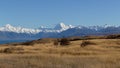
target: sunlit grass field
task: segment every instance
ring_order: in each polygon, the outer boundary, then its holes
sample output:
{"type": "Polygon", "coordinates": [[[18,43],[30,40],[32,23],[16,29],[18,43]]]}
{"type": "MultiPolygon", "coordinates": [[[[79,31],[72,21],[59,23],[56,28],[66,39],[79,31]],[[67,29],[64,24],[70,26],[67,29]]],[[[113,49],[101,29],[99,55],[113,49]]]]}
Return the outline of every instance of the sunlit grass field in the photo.
{"type": "Polygon", "coordinates": [[[88,41],[95,44],[89,44],[83,47],[81,47],[81,44],[83,40],[70,41],[70,45],[63,46],[57,45],[56,47],[53,42],[45,43],[35,43],[31,45],[23,45],[19,44],[15,45],[11,44],[5,44],[0,46],[0,68],[120,68],[120,39],[92,39],[90,40],[86,40],[88,41]]]}

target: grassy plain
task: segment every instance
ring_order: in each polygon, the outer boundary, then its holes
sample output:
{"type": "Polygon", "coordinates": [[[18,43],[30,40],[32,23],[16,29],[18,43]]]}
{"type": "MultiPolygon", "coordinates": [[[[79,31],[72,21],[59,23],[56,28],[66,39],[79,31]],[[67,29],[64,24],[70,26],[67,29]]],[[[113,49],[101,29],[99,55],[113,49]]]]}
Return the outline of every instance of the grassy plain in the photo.
{"type": "MultiPolygon", "coordinates": [[[[6,44],[0,45],[0,68],[120,68],[120,39],[92,39],[90,40],[86,40],[95,44],[88,44],[87,46],[83,47],[81,47],[82,40],[70,41],[70,45],[64,46],[59,46],[61,45],[55,46],[53,42],[41,43],[35,43],[31,45],[11,44],[6,44]]],[[[47,41],[46,39],[45,41],[47,41]]]]}

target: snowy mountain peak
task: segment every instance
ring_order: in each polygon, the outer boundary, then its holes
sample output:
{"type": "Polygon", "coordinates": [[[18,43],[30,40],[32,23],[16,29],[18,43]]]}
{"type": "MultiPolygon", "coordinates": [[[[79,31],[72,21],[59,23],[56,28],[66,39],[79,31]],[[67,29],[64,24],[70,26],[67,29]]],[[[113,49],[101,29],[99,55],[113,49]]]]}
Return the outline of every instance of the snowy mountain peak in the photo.
{"type": "Polygon", "coordinates": [[[56,30],[65,30],[70,28],[68,27],[72,27],[67,25],[66,25],[62,22],[58,24],[53,28],[56,30]]]}
{"type": "Polygon", "coordinates": [[[54,29],[58,29],[57,30],[65,28],[66,25],[64,23],[60,23],[56,25],[54,29]]]}
{"type": "Polygon", "coordinates": [[[40,26],[40,28],[46,28],[44,26],[40,26]]]}
{"type": "Polygon", "coordinates": [[[62,22],[58,24],[62,27],[65,27],[66,25],[62,22]]]}
{"type": "Polygon", "coordinates": [[[69,26],[68,24],[69,28],[74,28],[76,26],[70,25],[69,26]]]}
{"type": "Polygon", "coordinates": [[[12,25],[8,24],[5,25],[6,28],[9,28],[14,27],[12,25]]]}

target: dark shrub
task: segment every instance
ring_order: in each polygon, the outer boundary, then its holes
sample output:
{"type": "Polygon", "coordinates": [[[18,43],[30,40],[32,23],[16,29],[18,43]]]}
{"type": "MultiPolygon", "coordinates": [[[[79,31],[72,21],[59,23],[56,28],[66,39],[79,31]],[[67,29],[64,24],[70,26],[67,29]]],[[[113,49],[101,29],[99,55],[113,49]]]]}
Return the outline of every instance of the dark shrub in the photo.
{"type": "Polygon", "coordinates": [[[60,45],[65,46],[65,45],[69,45],[70,43],[70,41],[66,38],[62,38],[60,41],[60,45]]]}
{"type": "Polygon", "coordinates": [[[105,38],[108,39],[120,39],[120,35],[109,35],[105,38]]]}
{"type": "Polygon", "coordinates": [[[20,44],[23,45],[30,46],[34,44],[32,41],[28,41],[30,42],[24,42],[20,44]]]}
{"type": "Polygon", "coordinates": [[[54,44],[55,46],[59,45],[59,41],[58,40],[54,40],[54,44]]]}
{"type": "Polygon", "coordinates": [[[95,43],[88,41],[85,40],[81,42],[83,43],[80,44],[81,47],[86,47],[84,46],[95,44],[95,43]]]}
{"type": "Polygon", "coordinates": [[[3,51],[3,53],[12,53],[13,51],[13,49],[11,48],[5,48],[3,51]]]}
{"type": "Polygon", "coordinates": [[[19,53],[25,50],[21,47],[8,47],[10,48],[5,48],[3,51],[3,53],[15,53],[13,52],[19,53]]]}

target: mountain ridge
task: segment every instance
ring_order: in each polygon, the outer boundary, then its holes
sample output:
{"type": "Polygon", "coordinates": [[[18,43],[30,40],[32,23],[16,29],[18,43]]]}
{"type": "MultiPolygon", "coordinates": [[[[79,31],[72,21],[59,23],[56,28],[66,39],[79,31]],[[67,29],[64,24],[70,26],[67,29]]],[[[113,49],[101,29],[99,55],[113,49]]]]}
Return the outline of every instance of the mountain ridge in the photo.
{"type": "Polygon", "coordinates": [[[24,28],[19,26],[20,27],[15,27],[9,24],[6,25],[2,27],[0,27],[0,33],[1,37],[0,35],[0,40],[7,39],[11,40],[12,38],[12,40],[15,39],[13,40],[20,39],[20,40],[27,39],[27,40],[32,39],[47,38],[51,37],[50,38],[70,37],[68,36],[81,36],[96,35],[102,35],[115,34],[119,34],[120,32],[120,26],[110,26],[106,25],[102,26],[79,26],[65,25],[64,23],[60,23],[55,26],[50,28],[42,27],[35,29],[28,28],[24,28]]]}
{"type": "Polygon", "coordinates": [[[41,26],[38,28],[37,29],[25,28],[18,26],[19,27],[15,27],[9,24],[7,24],[4,26],[0,27],[0,31],[6,31],[10,32],[23,33],[30,33],[35,34],[41,32],[53,32],[51,31],[56,32],[60,32],[64,31],[68,29],[74,28],[85,29],[85,28],[90,29],[97,30],[110,27],[119,28],[120,28],[120,26],[110,26],[106,24],[107,25],[100,26],[96,25],[98,26],[76,26],[70,25],[66,25],[62,22],[58,24],[53,27],[50,28],[48,27],[49,28],[41,26]]]}

